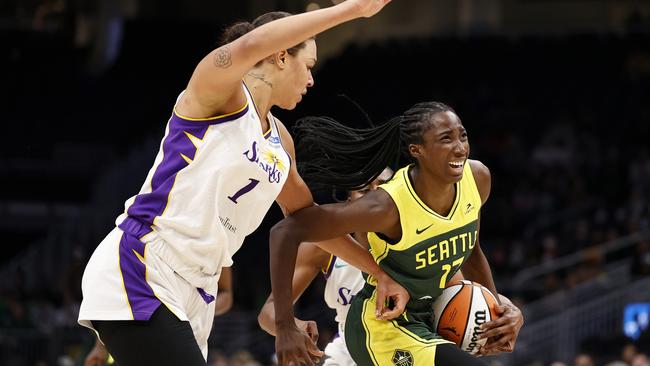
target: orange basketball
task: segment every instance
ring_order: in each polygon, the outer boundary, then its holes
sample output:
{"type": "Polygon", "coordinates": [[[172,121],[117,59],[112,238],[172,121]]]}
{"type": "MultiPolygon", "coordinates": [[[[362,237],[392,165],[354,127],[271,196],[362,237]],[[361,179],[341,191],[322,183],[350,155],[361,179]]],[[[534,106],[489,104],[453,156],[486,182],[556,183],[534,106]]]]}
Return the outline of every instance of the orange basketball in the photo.
{"type": "Polygon", "coordinates": [[[476,354],[485,343],[486,339],[479,340],[477,336],[481,333],[479,326],[484,323],[497,318],[496,308],[497,300],[488,289],[481,285],[467,280],[463,280],[447,286],[433,304],[434,316],[434,328],[439,335],[446,339],[455,343],[462,349],[471,354],[476,354]]]}

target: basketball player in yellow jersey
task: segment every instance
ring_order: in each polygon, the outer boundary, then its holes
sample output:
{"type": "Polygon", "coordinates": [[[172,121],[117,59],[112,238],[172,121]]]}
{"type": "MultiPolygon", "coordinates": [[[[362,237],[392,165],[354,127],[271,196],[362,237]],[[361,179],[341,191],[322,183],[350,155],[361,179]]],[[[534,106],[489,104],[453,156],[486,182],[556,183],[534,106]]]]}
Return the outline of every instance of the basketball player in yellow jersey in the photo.
{"type": "MultiPolygon", "coordinates": [[[[379,365],[420,366],[485,365],[482,361],[466,353],[434,332],[432,304],[442,291],[448,280],[461,268],[465,278],[482,284],[497,294],[488,263],[478,242],[480,210],[490,194],[491,178],[488,168],[479,161],[469,159],[468,135],[459,118],[451,108],[441,103],[431,102],[417,104],[402,115],[374,128],[361,131],[348,128],[331,119],[311,117],[302,121],[299,130],[308,131],[301,142],[309,145],[313,155],[303,154],[307,159],[303,176],[341,188],[353,188],[375,177],[401,147],[415,162],[399,170],[390,181],[357,201],[304,208],[277,224],[271,231],[271,269],[277,322],[287,321],[278,317],[291,313],[291,279],[293,263],[280,262],[279,257],[292,258],[300,242],[325,240],[351,232],[367,231],[372,254],[382,269],[408,290],[410,299],[402,316],[392,321],[381,319],[375,309],[376,281],[371,277],[354,299],[346,320],[346,344],[355,362],[361,366],[379,365]],[[355,157],[373,157],[370,162],[355,157]],[[317,165],[319,169],[310,170],[309,164],[317,165]],[[333,130],[337,138],[330,138],[333,130]]],[[[487,347],[509,350],[504,346],[515,340],[518,332],[496,334],[492,328],[487,347]]]]}

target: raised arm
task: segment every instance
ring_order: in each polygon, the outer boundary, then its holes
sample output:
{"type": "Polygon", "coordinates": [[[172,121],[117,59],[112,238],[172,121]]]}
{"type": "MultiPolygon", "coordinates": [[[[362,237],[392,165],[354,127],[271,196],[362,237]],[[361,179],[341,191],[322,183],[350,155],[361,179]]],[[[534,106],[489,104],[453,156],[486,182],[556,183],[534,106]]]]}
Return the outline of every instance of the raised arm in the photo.
{"type": "Polygon", "coordinates": [[[390,0],[347,0],[335,6],[291,16],[273,21],[257,28],[237,39],[212,51],[199,62],[188,84],[185,92],[176,107],[179,114],[193,118],[202,118],[232,112],[243,106],[246,100],[240,84],[243,77],[255,64],[274,53],[294,46],[332,27],[355,18],[373,16],[390,0]]]}

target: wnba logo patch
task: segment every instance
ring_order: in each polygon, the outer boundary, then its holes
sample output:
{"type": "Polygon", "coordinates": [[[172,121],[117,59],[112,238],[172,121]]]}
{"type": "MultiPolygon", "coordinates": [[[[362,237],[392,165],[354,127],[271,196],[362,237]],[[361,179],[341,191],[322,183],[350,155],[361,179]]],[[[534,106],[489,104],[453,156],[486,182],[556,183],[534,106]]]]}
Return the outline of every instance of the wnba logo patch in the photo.
{"type": "Polygon", "coordinates": [[[413,357],[410,351],[397,349],[394,354],[392,360],[393,364],[397,366],[412,366],[413,364],[413,357]]]}

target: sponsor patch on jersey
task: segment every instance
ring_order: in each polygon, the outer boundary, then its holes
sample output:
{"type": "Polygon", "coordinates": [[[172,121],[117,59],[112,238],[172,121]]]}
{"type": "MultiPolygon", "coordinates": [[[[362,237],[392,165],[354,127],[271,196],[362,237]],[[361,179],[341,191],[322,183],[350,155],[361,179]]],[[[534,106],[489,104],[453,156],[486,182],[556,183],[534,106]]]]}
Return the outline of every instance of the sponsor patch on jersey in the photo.
{"type": "Polygon", "coordinates": [[[277,136],[273,136],[269,137],[268,141],[272,144],[276,145],[280,145],[281,143],[281,141],[279,137],[277,136]]]}

